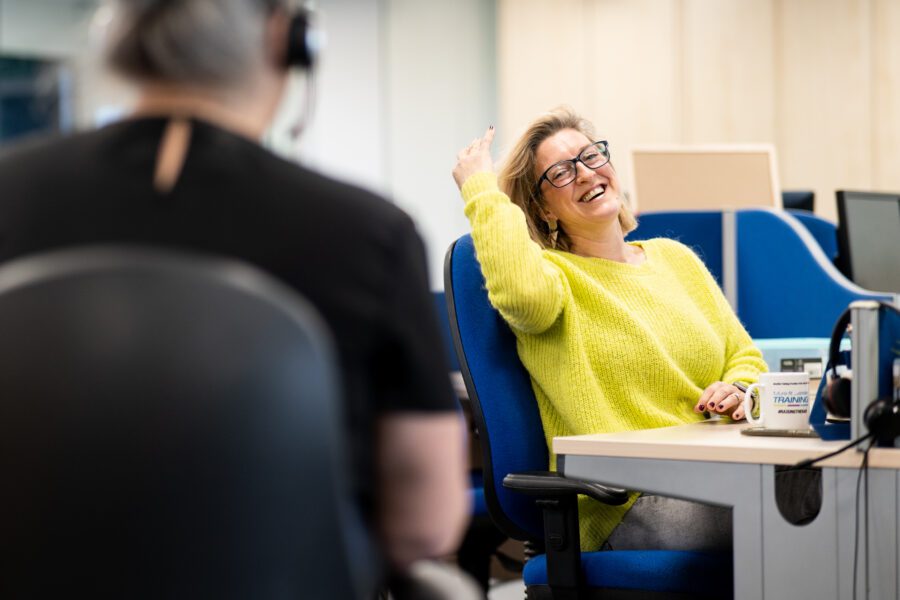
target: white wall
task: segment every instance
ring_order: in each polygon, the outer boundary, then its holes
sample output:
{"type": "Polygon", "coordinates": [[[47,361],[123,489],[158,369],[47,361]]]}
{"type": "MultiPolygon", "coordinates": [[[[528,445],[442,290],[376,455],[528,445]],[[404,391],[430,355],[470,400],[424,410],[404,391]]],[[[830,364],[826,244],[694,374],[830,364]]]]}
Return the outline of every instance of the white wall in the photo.
{"type": "Polygon", "coordinates": [[[97,4],[97,0],[0,0],[0,50],[6,54],[20,54],[45,57],[69,57],[85,48],[87,41],[87,24],[97,4]]]}
{"type": "Polygon", "coordinates": [[[380,2],[355,0],[319,0],[315,5],[320,16],[319,25],[326,35],[326,44],[320,56],[315,73],[312,113],[299,138],[291,141],[288,133],[303,117],[306,104],[305,78],[295,75],[270,136],[270,141],[277,151],[306,165],[340,179],[347,180],[382,193],[389,189],[386,166],[384,112],[384,90],[383,37],[380,25],[383,10],[380,2]]]}
{"type": "MultiPolygon", "coordinates": [[[[457,151],[492,123],[496,123],[495,0],[319,0],[316,4],[327,39],[315,80],[316,92],[312,118],[298,140],[287,133],[297,123],[304,109],[305,91],[302,77],[293,82],[281,111],[265,141],[277,152],[338,178],[351,181],[389,197],[413,216],[428,250],[432,287],[441,290],[443,255],[450,242],[468,229],[457,190],[450,174],[457,151]]],[[[130,88],[104,74],[88,49],[88,22],[98,0],[0,0],[0,52],[70,58],[76,73],[76,117],[82,127],[95,125],[98,108],[118,105],[126,108],[133,98],[130,88]]]]}
{"type": "Polygon", "coordinates": [[[493,0],[388,0],[385,4],[385,26],[387,78],[386,94],[388,178],[391,193],[397,203],[412,215],[427,243],[433,289],[443,289],[442,269],[444,254],[451,242],[469,229],[462,208],[462,202],[451,174],[457,152],[496,120],[495,8],[493,0]]]}

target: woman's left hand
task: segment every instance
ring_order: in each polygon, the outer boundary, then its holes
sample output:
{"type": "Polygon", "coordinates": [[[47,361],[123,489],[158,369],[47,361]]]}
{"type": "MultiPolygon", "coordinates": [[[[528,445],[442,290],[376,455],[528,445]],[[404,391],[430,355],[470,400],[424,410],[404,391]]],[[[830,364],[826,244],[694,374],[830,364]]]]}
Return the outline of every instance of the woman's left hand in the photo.
{"type": "Polygon", "coordinates": [[[736,386],[719,381],[707,386],[694,408],[694,412],[699,413],[706,411],[711,413],[727,415],[734,420],[742,420],[746,417],[742,406],[743,394],[736,386]]]}
{"type": "Polygon", "coordinates": [[[495,132],[492,124],[481,138],[476,138],[470,145],[459,152],[457,156],[457,163],[453,171],[453,176],[460,190],[468,178],[478,172],[493,172],[493,166],[490,151],[495,132]]]}

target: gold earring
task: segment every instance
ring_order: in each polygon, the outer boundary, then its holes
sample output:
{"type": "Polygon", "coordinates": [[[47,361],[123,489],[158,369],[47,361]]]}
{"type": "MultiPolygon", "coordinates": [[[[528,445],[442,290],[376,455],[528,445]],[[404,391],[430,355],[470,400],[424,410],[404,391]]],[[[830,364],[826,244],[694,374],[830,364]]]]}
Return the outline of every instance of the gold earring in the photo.
{"type": "Polygon", "coordinates": [[[551,248],[555,249],[557,245],[558,231],[558,219],[551,219],[546,221],[548,226],[549,232],[549,237],[551,248]]]}

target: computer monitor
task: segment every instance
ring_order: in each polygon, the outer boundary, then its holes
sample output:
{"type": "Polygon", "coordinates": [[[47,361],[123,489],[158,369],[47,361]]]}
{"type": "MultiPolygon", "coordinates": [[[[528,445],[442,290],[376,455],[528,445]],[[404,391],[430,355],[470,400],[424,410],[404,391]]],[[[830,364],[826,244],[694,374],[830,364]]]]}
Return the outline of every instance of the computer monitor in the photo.
{"type": "Polygon", "coordinates": [[[71,130],[72,126],[72,85],[67,69],[57,60],[38,58],[0,56],[0,146],[28,135],[71,130]]]}
{"type": "Polygon", "coordinates": [[[862,287],[870,290],[900,293],[900,194],[845,191],[837,191],[838,220],[838,243],[839,249],[838,266],[847,277],[862,287]]]}
{"type": "Polygon", "coordinates": [[[782,203],[784,209],[803,210],[814,212],[814,201],[815,195],[813,191],[807,190],[795,190],[793,191],[782,191],[782,203]]]}

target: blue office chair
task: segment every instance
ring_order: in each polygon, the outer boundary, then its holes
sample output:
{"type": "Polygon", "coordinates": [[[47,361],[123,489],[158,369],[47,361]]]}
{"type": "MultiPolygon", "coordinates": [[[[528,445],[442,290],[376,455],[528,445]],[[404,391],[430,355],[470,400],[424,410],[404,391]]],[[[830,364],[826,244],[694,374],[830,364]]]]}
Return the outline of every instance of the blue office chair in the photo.
{"type": "Polygon", "coordinates": [[[628,241],[653,239],[660,237],[674,239],[692,248],[698,255],[719,284],[723,285],[723,258],[722,211],[652,211],[638,215],[638,227],[626,237],[628,241]]]}
{"type": "Polygon", "coordinates": [[[3,474],[0,514],[3,548],[0,564],[0,595],[6,597],[177,598],[371,598],[377,561],[352,502],[345,461],[336,360],[327,331],[313,309],[294,292],[252,268],[230,261],[143,249],[105,248],[56,251],[15,260],[0,267],[0,467],[3,474]]]}
{"type": "Polygon", "coordinates": [[[576,496],[581,493],[608,504],[623,504],[627,499],[627,491],[570,479],[547,471],[549,458],[538,409],[528,375],[517,356],[515,336],[490,304],[470,235],[464,235],[448,249],[445,264],[445,287],[456,349],[480,434],[484,461],[485,499],[490,516],[501,530],[513,538],[546,547],[546,554],[538,554],[527,561],[523,574],[528,600],[592,598],[730,598],[733,593],[731,556],[698,552],[648,551],[613,551],[580,553],[576,496]]]}
{"type": "Polygon", "coordinates": [[[863,289],[847,279],[836,269],[809,232],[795,219],[784,212],[762,209],[740,209],[736,214],[738,294],[738,315],[752,338],[829,337],[835,321],[852,301],[866,299],[893,301],[892,296],[863,289]]]}
{"type": "MultiPolygon", "coordinates": [[[[510,557],[498,552],[498,548],[507,538],[492,522],[488,513],[485,499],[483,471],[476,462],[470,470],[470,488],[472,511],[469,526],[457,552],[456,558],[458,566],[475,580],[485,594],[488,594],[492,557],[496,557],[505,567],[512,568],[518,567],[510,557]]],[[[446,297],[443,291],[433,291],[433,298],[439,321],[451,372],[455,372],[460,370],[453,342],[446,297]]],[[[470,421],[469,437],[470,441],[478,441],[479,433],[470,421]]],[[[471,406],[467,398],[460,398],[464,409],[471,406]]]]}

